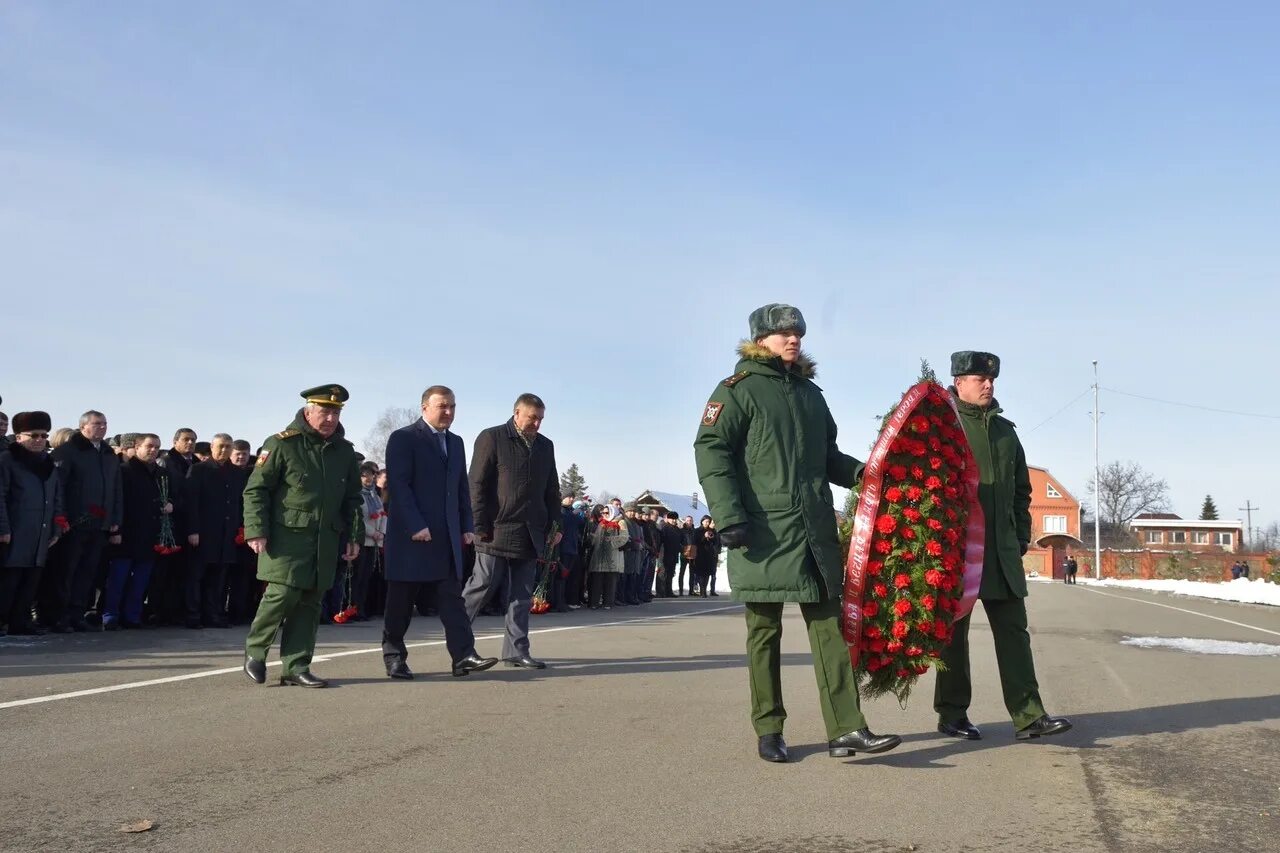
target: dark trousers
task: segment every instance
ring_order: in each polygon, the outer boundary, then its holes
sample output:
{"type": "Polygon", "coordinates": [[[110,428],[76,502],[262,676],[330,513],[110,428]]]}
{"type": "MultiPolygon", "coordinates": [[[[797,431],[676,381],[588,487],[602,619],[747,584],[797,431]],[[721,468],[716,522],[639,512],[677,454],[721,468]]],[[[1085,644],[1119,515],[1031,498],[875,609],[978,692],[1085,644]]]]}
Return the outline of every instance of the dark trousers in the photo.
{"type": "Polygon", "coordinates": [[[660,579],[662,592],[665,597],[674,597],[674,588],[675,574],[677,570],[677,558],[671,558],[665,558],[663,562],[663,573],[660,579]]]}
{"type": "Polygon", "coordinates": [[[456,662],[475,653],[474,634],[462,597],[462,588],[458,579],[451,576],[437,581],[417,582],[387,581],[387,591],[382,642],[383,662],[388,666],[398,660],[407,660],[408,653],[403,639],[410,623],[415,602],[420,612],[433,606],[437,611],[445,632],[446,646],[452,661],[456,662]]]}
{"type": "Polygon", "coordinates": [[[57,555],[56,568],[47,574],[40,590],[40,613],[42,621],[51,624],[59,622],[72,623],[83,621],[106,545],[107,533],[103,530],[82,530],[69,532],[59,544],[56,550],[57,555]]]}
{"type": "Polygon", "coordinates": [[[566,592],[566,582],[561,567],[557,566],[552,570],[554,575],[550,578],[549,591],[549,605],[552,610],[563,613],[567,611],[566,592]]]}
{"type": "Polygon", "coordinates": [[[678,591],[683,595],[685,583],[686,571],[688,571],[690,582],[690,591],[693,587],[693,562],[688,560],[682,553],[679,558],[679,566],[678,591]]]}
{"type": "Polygon", "coordinates": [[[194,559],[186,578],[185,589],[185,620],[188,625],[203,624],[207,626],[219,625],[226,621],[224,598],[225,580],[228,573],[236,571],[236,566],[219,563],[206,564],[198,560],[194,559]]]}
{"type": "Polygon", "coordinates": [[[462,593],[468,619],[472,622],[504,578],[509,582],[509,597],[505,620],[505,634],[502,657],[507,659],[529,654],[528,626],[533,587],[537,565],[536,558],[509,558],[478,551],[474,569],[462,593]]]}
{"type": "Polygon", "coordinates": [[[185,602],[185,579],[190,570],[188,564],[201,562],[194,553],[185,550],[176,554],[162,556],[155,562],[147,602],[147,612],[149,617],[158,624],[178,624],[183,621],[186,609],[185,602]]]}
{"type": "Polygon", "coordinates": [[[237,562],[227,567],[225,581],[227,601],[227,620],[233,624],[241,624],[247,622],[252,618],[257,606],[256,596],[258,588],[256,577],[256,556],[248,548],[237,548],[237,562]]]}
{"type": "Polygon", "coordinates": [[[29,627],[32,622],[31,610],[42,572],[41,567],[0,567],[0,621],[13,630],[29,627]]]}
{"type": "Polygon", "coordinates": [[[562,555],[562,563],[569,573],[566,581],[565,594],[567,605],[581,605],[583,600],[585,582],[584,573],[584,567],[577,554],[562,555]]]}
{"type": "MultiPolygon", "coordinates": [[[[1005,704],[1016,728],[1023,729],[1045,713],[1038,689],[1033,660],[1024,598],[982,600],[994,641],[998,668],[1005,704]]],[[[942,722],[954,722],[967,716],[972,690],[969,661],[968,636],[970,616],[955,622],[952,641],[942,654],[941,660],[946,668],[936,674],[934,708],[942,722]]]]}
{"type": "Polygon", "coordinates": [[[350,604],[356,608],[359,617],[367,617],[369,613],[367,603],[370,581],[373,574],[375,563],[381,553],[377,546],[365,546],[360,550],[351,584],[350,604]]]}
{"type": "Polygon", "coordinates": [[[653,598],[656,573],[656,562],[653,554],[646,554],[642,559],[643,574],[640,583],[640,599],[647,602],[653,598]]]}
{"type": "Polygon", "coordinates": [[[624,577],[618,573],[610,572],[594,572],[589,575],[589,584],[588,603],[591,608],[609,607],[613,605],[619,578],[624,577]]]}
{"type": "Polygon", "coordinates": [[[102,621],[104,625],[124,622],[135,626],[141,622],[143,602],[146,594],[154,562],[150,560],[136,560],[125,557],[111,560],[105,590],[102,612],[102,621]]]}

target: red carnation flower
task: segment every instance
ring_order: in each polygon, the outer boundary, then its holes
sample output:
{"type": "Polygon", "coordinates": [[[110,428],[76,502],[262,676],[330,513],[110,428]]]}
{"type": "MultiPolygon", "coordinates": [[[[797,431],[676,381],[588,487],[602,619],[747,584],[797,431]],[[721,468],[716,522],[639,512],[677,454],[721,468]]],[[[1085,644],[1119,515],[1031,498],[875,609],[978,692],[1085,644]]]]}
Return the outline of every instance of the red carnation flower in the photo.
{"type": "Polygon", "coordinates": [[[931,611],[935,609],[937,601],[932,594],[926,594],[921,597],[920,602],[921,606],[927,611],[931,611]]]}
{"type": "Polygon", "coordinates": [[[88,507],[88,513],[92,518],[99,519],[106,519],[106,512],[105,508],[99,505],[91,503],[88,507]]]}
{"type": "Polygon", "coordinates": [[[899,530],[899,534],[906,540],[913,540],[917,537],[914,529],[905,525],[899,530]]]}
{"type": "Polygon", "coordinates": [[[900,640],[906,637],[910,630],[909,626],[906,622],[898,621],[894,621],[892,628],[892,636],[896,639],[900,640]]]}
{"type": "MultiPolygon", "coordinates": [[[[874,601],[866,601],[863,606],[863,614],[865,618],[871,618],[875,616],[879,613],[879,604],[874,601]]],[[[876,630],[878,636],[878,629],[873,626],[867,630],[876,630]]]]}
{"type": "Polygon", "coordinates": [[[923,495],[923,491],[918,487],[914,486],[910,486],[907,490],[907,497],[909,501],[914,502],[919,501],[923,495]]]}
{"type": "Polygon", "coordinates": [[[943,532],[943,535],[949,544],[956,545],[961,537],[959,532],[953,528],[950,528],[943,532]]]}
{"type": "Polygon", "coordinates": [[[883,637],[878,637],[870,642],[869,646],[872,652],[882,653],[886,650],[887,642],[883,637]]]}
{"type": "Polygon", "coordinates": [[[951,630],[940,620],[934,625],[934,637],[939,640],[948,641],[950,640],[951,630]]]}
{"type": "Polygon", "coordinates": [[[907,550],[903,552],[899,557],[905,562],[914,562],[916,559],[916,554],[912,551],[907,550]]]}
{"type": "Polygon", "coordinates": [[[918,522],[921,518],[921,513],[917,509],[910,507],[906,507],[903,511],[903,516],[912,523],[918,522]]]}
{"type": "Polygon", "coordinates": [[[932,541],[927,542],[925,548],[927,553],[932,556],[940,556],[943,551],[942,545],[936,541],[932,541]]]}
{"type": "Polygon", "coordinates": [[[888,471],[890,476],[895,480],[900,481],[904,481],[907,477],[907,470],[904,466],[898,465],[894,465],[889,467],[888,471]]]}
{"type": "Polygon", "coordinates": [[[906,647],[906,654],[910,657],[918,657],[923,655],[923,649],[915,645],[906,647]]]}
{"type": "Polygon", "coordinates": [[[931,457],[929,461],[930,467],[931,469],[936,471],[940,469],[943,463],[942,459],[938,457],[931,457]]]}
{"type": "Polygon", "coordinates": [[[882,583],[878,583],[873,586],[873,592],[876,597],[885,598],[888,594],[888,588],[882,583]]]}
{"type": "Polygon", "coordinates": [[[912,605],[907,599],[900,599],[895,602],[893,609],[896,615],[900,617],[905,616],[912,611],[912,605]]]}
{"type": "Polygon", "coordinates": [[[945,576],[939,571],[935,569],[930,569],[925,572],[924,577],[925,583],[933,588],[942,585],[945,576]]]}
{"type": "Polygon", "coordinates": [[[873,560],[867,562],[865,570],[868,575],[873,575],[878,576],[884,567],[883,562],[873,560]]]}
{"type": "MultiPolygon", "coordinates": [[[[875,625],[867,625],[864,630],[864,636],[870,639],[876,639],[882,637],[882,633],[879,627],[875,625]]],[[[875,615],[874,613],[866,612],[864,609],[864,613],[869,616],[875,615]]],[[[878,606],[873,602],[868,603],[875,606],[878,612],[878,606]]]]}
{"type": "Polygon", "coordinates": [[[945,511],[945,515],[947,516],[948,520],[954,523],[958,521],[958,515],[955,510],[948,508],[945,511]]]}
{"type": "Polygon", "coordinates": [[[911,671],[905,668],[899,668],[895,674],[899,679],[904,679],[910,676],[911,671]]]}
{"type": "Polygon", "coordinates": [[[905,573],[900,573],[894,576],[893,583],[896,589],[902,589],[910,586],[911,582],[911,579],[909,575],[905,573]]]}
{"type": "Polygon", "coordinates": [[[882,665],[879,660],[874,658],[866,661],[865,668],[868,672],[875,672],[882,668],[882,665]]]}
{"type": "Polygon", "coordinates": [[[959,490],[952,486],[949,486],[944,489],[944,496],[949,500],[956,500],[959,496],[959,490]]]}
{"type": "Polygon", "coordinates": [[[64,532],[70,529],[70,525],[67,519],[64,515],[56,515],[53,519],[53,523],[64,532]]]}
{"type": "Polygon", "coordinates": [[[942,530],[943,524],[937,519],[931,518],[926,520],[926,526],[930,529],[936,531],[942,530]]]}
{"type": "Polygon", "coordinates": [[[928,444],[930,449],[935,452],[942,452],[944,446],[936,435],[931,435],[928,440],[928,444]]]}
{"type": "Polygon", "coordinates": [[[910,431],[917,433],[928,433],[930,425],[929,421],[925,416],[917,415],[910,419],[910,431]]]}
{"type": "Polygon", "coordinates": [[[930,476],[925,482],[925,487],[931,491],[936,491],[944,486],[942,482],[937,476],[930,476]]]}
{"type": "Polygon", "coordinates": [[[923,469],[919,466],[913,466],[911,469],[911,473],[913,477],[917,480],[922,480],[924,477],[924,473],[923,469]]]}
{"type": "Polygon", "coordinates": [[[876,522],[876,529],[881,533],[886,535],[893,532],[897,525],[897,521],[891,516],[886,514],[880,516],[876,522]]]}
{"type": "Polygon", "coordinates": [[[891,553],[893,549],[892,545],[888,540],[882,539],[875,543],[874,547],[877,552],[884,555],[887,555],[891,553]]]}
{"type": "Polygon", "coordinates": [[[884,492],[884,498],[890,503],[900,503],[902,496],[902,490],[896,486],[891,486],[884,492]]]}

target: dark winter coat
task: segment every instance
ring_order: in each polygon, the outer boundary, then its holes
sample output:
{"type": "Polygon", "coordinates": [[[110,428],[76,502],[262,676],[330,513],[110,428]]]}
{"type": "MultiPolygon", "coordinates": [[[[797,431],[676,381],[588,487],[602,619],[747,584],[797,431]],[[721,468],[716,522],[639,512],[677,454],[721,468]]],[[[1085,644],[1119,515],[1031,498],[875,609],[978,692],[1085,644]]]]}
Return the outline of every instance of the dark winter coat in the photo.
{"type": "Polygon", "coordinates": [[[258,579],[305,590],[328,589],[333,585],[342,541],[360,542],[364,534],[358,458],[341,425],[328,440],[307,424],[300,409],[289,427],[266,440],[244,491],[245,539],[266,537],[266,550],[257,557],[258,579]]]}
{"type": "Polygon", "coordinates": [[[719,534],[717,530],[699,528],[696,534],[697,554],[695,564],[698,574],[709,575],[715,573],[717,569],[722,548],[719,534]]]}
{"type": "MultiPolygon", "coordinates": [[[[191,468],[199,462],[193,454],[189,460],[171,448],[162,453],[157,463],[169,473],[170,482],[175,485],[185,484],[191,468]]],[[[176,515],[174,519],[175,532],[178,536],[181,544],[185,544],[185,538],[186,534],[193,531],[187,529],[187,515],[185,511],[176,515]]],[[[185,498],[185,487],[183,491],[185,498]]]]}
{"type": "Polygon", "coordinates": [[[46,561],[50,540],[62,532],[55,527],[54,519],[62,514],[62,483],[53,462],[47,453],[33,454],[15,442],[0,454],[0,535],[10,535],[9,546],[0,546],[0,553],[8,552],[2,566],[21,568],[42,567],[46,561]]]}
{"type": "Polygon", "coordinates": [[[682,529],[674,524],[666,523],[660,529],[662,556],[663,565],[667,568],[672,568],[676,565],[685,540],[682,529]]]}
{"type": "Polygon", "coordinates": [[[462,536],[474,530],[464,442],[456,435],[447,432],[448,457],[441,453],[438,438],[421,418],[413,424],[396,430],[390,435],[386,449],[387,482],[394,510],[388,517],[385,545],[385,576],[388,581],[420,582],[442,580],[452,575],[461,579],[464,569],[462,536]],[[430,530],[430,542],[412,541],[411,536],[425,528],[430,530]]]}
{"type": "Polygon", "coordinates": [[[538,433],[529,447],[516,430],[513,419],[504,424],[484,430],[476,438],[470,472],[470,487],[478,551],[508,558],[530,559],[541,555],[551,522],[560,520],[561,500],[552,441],[538,433]]]}
{"type": "Polygon", "coordinates": [[[105,531],[121,525],[123,516],[121,469],[119,459],[105,442],[100,442],[97,448],[80,433],[74,433],[68,441],[52,451],[51,456],[58,466],[64,489],[64,501],[65,513],[72,525],[79,529],[99,529],[105,531]]]}
{"type": "Polygon", "coordinates": [[[148,464],[135,459],[127,459],[120,464],[123,502],[123,521],[120,529],[121,543],[109,549],[109,555],[139,561],[152,562],[159,556],[155,550],[160,538],[163,501],[161,491],[163,483],[170,497],[169,503],[177,503],[172,497],[175,491],[169,483],[167,471],[154,463],[148,464]]]}
{"type": "Polygon", "coordinates": [[[229,462],[219,463],[209,460],[191,466],[185,483],[183,507],[184,528],[187,534],[199,534],[199,544],[192,549],[197,562],[204,565],[218,564],[229,565],[237,562],[237,546],[235,540],[243,525],[243,493],[252,469],[236,467],[229,462]]]}
{"type": "Polygon", "coordinates": [[[791,370],[765,348],[746,341],[740,347],[736,374],[716,386],[705,409],[694,445],[698,475],[717,527],[721,530],[741,524],[747,525],[747,546],[729,551],[727,566],[734,600],[753,602],[813,602],[841,597],[844,571],[830,483],[852,488],[863,464],[838,450],[836,425],[814,377],[815,364],[804,354],[791,370]]]}
{"type": "Polygon", "coordinates": [[[980,475],[979,498],[985,515],[986,533],[983,576],[979,593],[981,599],[1023,598],[1027,596],[1027,586],[1021,558],[1026,546],[1030,542],[1032,525],[1029,510],[1032,490],[1024,451],[1012,422],[1000,416],[1002,410],[994,399],[985,409],[956,398],[961,423],[978,465],[980,475]]]}
{"type": "Polygon", "coordinates": [[[561,517],[561,529],[563,537],[560,547],[560,552],[563,559],[567,560],[572,557],[576,557],[580,553],[586,521],[585,517],[576,512],[571,508],[562,508],[561,517]]]}

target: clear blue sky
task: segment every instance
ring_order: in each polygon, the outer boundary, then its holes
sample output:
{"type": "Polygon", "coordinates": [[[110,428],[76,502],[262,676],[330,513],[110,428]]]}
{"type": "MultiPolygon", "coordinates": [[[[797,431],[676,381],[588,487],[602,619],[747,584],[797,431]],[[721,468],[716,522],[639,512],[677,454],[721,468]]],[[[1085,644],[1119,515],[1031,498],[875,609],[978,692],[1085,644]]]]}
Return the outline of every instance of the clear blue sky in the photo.
{"type": "MultiPolygon", "coordinates": [[[[1088,398],[1033,430],[1092,383],[1090,360],[1100,359],[1104,387],[1209,406],[1280,415],[1273,385],[1280,267],[1280,6],[1269,3],[880,4],[600,3],[46,3],[0,2],[0,245],[5,306],[0,390],[6,411],[45,407],[67,425],[86,407],[106,410],[114,431],[227,431],[256,441],[287,424],[304,386],[338,380],[354,393],[344,419],[357,443],[383,407],[414,404],[423,386],[442,381],[458,390],[462,436],[504,420],[517,393],[534,390],[550,404],[544,430],[597,490],[696,489],[691,443],[707,392],[730,373],[749,310],[767,301],[793,302],[808,315],[810,349],[848,451],[863,456],[882,413],[914,378],[921,356],[943,369],[953,348],[991,349],[1005,360],[997,393],[1030,455],[1083,497],[1093,462],[1088,398]]],[[[1273,419],[1219,415],[1104,394],[1103,459],[1133,459],[1169,481],[1177,512],[1193,516],[1208,491],[1226,515],[1251,498],[1265,522],[1280,517],[1273,419]]]]}

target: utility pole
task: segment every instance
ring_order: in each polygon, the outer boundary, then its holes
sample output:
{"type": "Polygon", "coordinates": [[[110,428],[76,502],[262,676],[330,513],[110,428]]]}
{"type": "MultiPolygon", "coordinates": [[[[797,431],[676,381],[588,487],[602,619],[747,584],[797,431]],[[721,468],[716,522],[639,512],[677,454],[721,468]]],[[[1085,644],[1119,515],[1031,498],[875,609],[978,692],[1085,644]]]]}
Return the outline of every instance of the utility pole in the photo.
{"type": "Polygon", "coordinates": [[[1094,442],[1095,474],[1094,479],[1095,487],[1094,494],[1095,508],[1095,550],[1094,573],[1095,579],[1101,579],[1100,515],[1101,511],[1100,492],[1101,488],[1099,454],[1099,421],[1100,417],[1099,400],[1098,360],[1092,360],[1095,381],[1093,386],[1094,394],[1094,442]]]}
{"type": "Polygon", "coordinates": [[[1237,509],[1247,513],[1247,547],[1251,548],[1253,539],[1252,512],[1260,510],[1262,508],[1251,505],[1251,500],[1246,500],[1246,507],[1237,509]]]}

